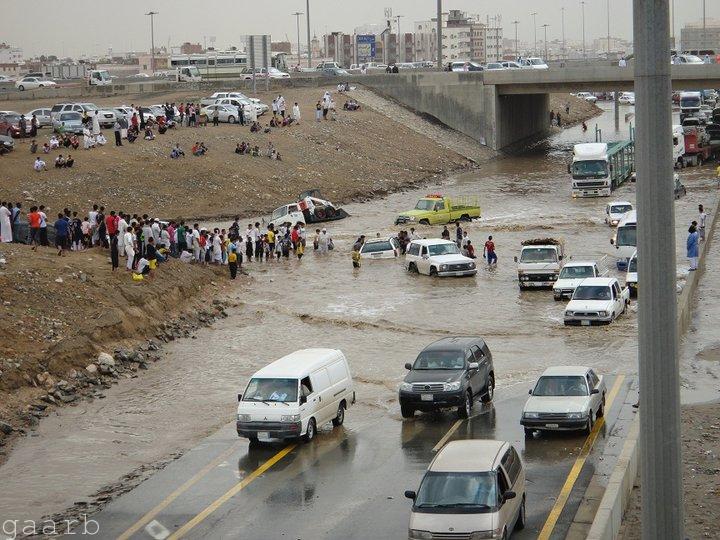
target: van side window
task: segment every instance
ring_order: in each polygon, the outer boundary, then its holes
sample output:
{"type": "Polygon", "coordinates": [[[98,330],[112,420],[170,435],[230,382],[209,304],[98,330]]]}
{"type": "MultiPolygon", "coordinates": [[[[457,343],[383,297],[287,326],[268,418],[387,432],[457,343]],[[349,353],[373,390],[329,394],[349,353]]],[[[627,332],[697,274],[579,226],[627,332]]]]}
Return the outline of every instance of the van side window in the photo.
{"type": "Polygon", "coordinates": [[[501,506],[503,502],[503,496],[505,492],[509,491],[510,487],[504,473],[503,473],[502,469],[498,468],[496,472],[498,483],[498,506],[501,506]]]}
{"type": "Polygon", "coordinates": [[[483,361],[485,355],[484,351],[477,346],[478,345],[473,345],[472,348],[474,354],[475,360],[475,361],[479,363],[483,361]]]}
{"type": "Polygon", "coordinates": [[[423,246],[422,249],[422,253],[421,251],[422,256],[424,256],[428,254],[428,250],[426,246],[423,246]]]}
{"type": "Polygon", "coordinates": [[[591,370],[590,369],[589,374],[590,387],[593,388],[597,387],[599,380],[598,376],[594,373],[595,372],[591,370]]]}
{"type": "Polygon", "coordinates": [[[520,463],[519,458],[516,452],[512,446],[506,453],[503,458],[501,462],[502,465],[509,477],[511,484],[515,484],[519,475],[520,471],[520,463]]]}
{"type": "Polygon", "coordinates": [[[313,392],[312,388],[312,384],[310,380],[310,377],[306,377],[301,380],[301,396],[307,397],[308,396],[313,392]]]}

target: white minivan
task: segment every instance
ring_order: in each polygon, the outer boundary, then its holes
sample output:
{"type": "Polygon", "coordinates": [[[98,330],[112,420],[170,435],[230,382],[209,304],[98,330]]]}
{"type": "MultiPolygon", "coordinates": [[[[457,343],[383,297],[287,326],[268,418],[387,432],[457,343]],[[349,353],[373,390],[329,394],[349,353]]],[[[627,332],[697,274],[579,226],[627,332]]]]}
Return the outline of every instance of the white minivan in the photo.
{"type": "Polygon", "coordinates": [[[251,443],[301,438],[308,442],[315,437],[318,428],[331,420],[335,427],[343,424],[345,411],[355,400],[355,393],[347,359],[340,350],[319,348],[300,350],[283,357],[258,371],[251,378],[243,394],[238,394],[237,425],[238,435],[250,439],[251,443]]]}
{"type": "Polygon", "coordinates": [[[629,259],[637,249],[637,212],[633,210],[626,213],[619,222],[614,235],[610,242],[614,249],[610,254],[617,258],[617,270],[626,271],[629,259]]]}

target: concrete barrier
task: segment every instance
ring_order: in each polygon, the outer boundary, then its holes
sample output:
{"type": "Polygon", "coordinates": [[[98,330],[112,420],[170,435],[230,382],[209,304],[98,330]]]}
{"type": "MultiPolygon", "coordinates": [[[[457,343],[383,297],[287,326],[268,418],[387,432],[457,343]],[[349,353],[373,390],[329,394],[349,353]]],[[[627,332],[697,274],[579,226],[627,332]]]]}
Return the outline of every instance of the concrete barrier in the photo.
{"type": "MultiPolygon", "coordinates": [[[[618,536],[622,520],[633,488],[639,473],[638,469],[639,461],[639,438],[640,416],[639,413],[634,420],[620,455],[611,475],[586,540],[615,540],[618,536]]],[[[680,335],[684,334],[690,323],[692,316],[692,302],[701,277],[705,269],[705,255],[708,249],[714,233],[716,222],[716,208],[706,208],[706,212],[711,211],[706,222],[706,239],[700,246],[698,271],[689,272],[685,286],[678,298],[677,311],[677,328],[680,335]]]]}

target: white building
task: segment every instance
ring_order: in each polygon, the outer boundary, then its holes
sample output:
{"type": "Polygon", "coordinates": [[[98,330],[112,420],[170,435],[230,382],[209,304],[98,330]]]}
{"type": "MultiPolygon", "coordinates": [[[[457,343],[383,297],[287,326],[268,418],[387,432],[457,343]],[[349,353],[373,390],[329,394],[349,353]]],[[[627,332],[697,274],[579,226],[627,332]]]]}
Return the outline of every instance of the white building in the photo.
{"type": "Polygon", "coordinates": [[[3,42],[4,43],[0,43],[0,64],[20,64],[24,62],[23,50],[19,48],[12,47],[3,42]]]}

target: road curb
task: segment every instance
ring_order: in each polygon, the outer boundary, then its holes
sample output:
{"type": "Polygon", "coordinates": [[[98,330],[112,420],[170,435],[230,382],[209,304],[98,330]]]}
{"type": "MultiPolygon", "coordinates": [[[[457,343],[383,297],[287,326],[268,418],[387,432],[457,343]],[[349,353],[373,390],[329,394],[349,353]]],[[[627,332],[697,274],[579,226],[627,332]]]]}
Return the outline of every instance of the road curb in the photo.
{"type": "MultiPolygon", "coordinates": [[[[622,450],[611,475],[587,536],[587,540],[614,540],[618,537],[622,520],[629,501],[631,492],[638,478],[639,444],[639,429],[640,423],[638,414],[633,421],[622,450]]],[[[683,335],[688,328],[692,317],[692,301],[705,268],[705,254],[712,239],[716,223],[716,212],[708,214],[708,221],[706,225],[706,240],[700,245],[698,269],[694,272],[689,272],[685,285],[681,293],[678,297],[677,314],[677,326],[679,335],[683,335]]]]}

